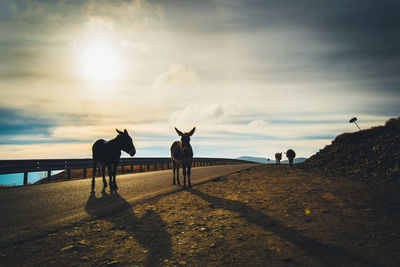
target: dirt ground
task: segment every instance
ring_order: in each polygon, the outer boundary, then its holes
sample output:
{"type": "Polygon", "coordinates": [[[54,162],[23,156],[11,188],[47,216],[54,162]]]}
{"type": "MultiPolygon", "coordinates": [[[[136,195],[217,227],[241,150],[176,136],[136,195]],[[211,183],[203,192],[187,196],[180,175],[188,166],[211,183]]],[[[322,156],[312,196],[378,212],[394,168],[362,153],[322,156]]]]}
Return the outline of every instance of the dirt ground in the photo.
{"type": "Polygon", "coordinates": [[[400,266],[400,183],[368,183],[342,177],[327,176],[298,168],[289,169],[288,165],[260,165],[250,169],[239,172],[174,193],[158,197],[132,206],[116,193],[90,197],[85,209],[93,218],[36,239],[1,249],[0,260],[1,266],[195,266],[400,266]],[[127,208],[111,215],[98,218],[94,206],[103,201],[115,202],[127,208]]]}

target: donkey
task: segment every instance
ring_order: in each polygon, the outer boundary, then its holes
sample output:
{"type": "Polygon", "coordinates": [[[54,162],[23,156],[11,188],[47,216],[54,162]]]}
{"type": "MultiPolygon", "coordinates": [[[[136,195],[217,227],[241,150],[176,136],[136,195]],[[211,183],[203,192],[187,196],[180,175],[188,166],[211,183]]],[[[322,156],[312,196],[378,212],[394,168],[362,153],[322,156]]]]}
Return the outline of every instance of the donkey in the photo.
{"type": "Polygon", "coordinates": [[[282,158],[282,152],[278,153],[275,154],[276,164],[280,164],[280,162],[282,158]]]}
{"type": "Polygon", "coordinates": [[[101,166],[102,170],[103,182],[104,186],[103,191],[107,187],[107,183],[105,177],[105,167],[108,167],[110,190],[117,190],[116,177],[117,170],[122,150],[129,154],[131,156],[135,156],[136,150],[132,142],[132,139],[129,135],[126,129],[123,132],[116,129],[117,133],[118,133],[117,137],[109,141],[106,141],[102,139],[97,140],[92,146],[93,164],[93,168],[92,191],[95,187],[95,179],[97,166],[101,166]]]}
{"type": "Polygon", "coordinates": [[[290,150],[287,150],[286,155],[289,161],[290,168],[291,167],[293,166],[293,161],[296,156],[296,154],[292,149],[288,149],[290,150]]]}
{"type": "Polygon", "coordinates": [[[195,126],[191,131],[187,133],[183,133],[176,128],[174,129],[181,138],[181,141],[175,141],[172,145],[170,149],[171,153],[171,159],[173,167],[173,183],[175,186],[175,169],[176,171],[176,176],[177,184],[180,185],[179,174],[179,170],[181,163],[182,165],[184,179],[183,182],[183,186],[186,187],[186,173],[188,178],[188,187],[191,188],[190,174],[191,176],[191,168],[193,157],[193,152],[192,148],[190,144],[190,136],[192,136],[195,131],[195,126]]]}

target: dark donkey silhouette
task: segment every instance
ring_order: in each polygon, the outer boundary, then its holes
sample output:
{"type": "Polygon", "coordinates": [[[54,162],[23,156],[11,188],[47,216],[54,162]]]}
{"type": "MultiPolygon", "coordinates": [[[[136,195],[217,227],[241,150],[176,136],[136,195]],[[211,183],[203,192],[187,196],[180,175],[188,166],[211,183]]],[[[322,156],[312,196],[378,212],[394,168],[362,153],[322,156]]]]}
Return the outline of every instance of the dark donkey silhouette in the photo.
{"type": "Polygon", "coordinates": [[[191,168],[193,157],[193,152],[192,148],[190,144],[190,136],[192,136],[195,131],[195,126],[191,131],[187,133],[183,133],[176,128],[175,129],[179,136],[181,136],[181,141],[176,141],[172,144],[171,149],[171,159],[173,167],[173,183],[175,186],[175,170],[177,171],[176,178],[178,186],[180,185],[179,174],[179,168],[182,163],[183,177],[184,175],[183,186],[186,187],[186,173],[188,178],[188,187],[191,187],[190,177],[191,173],[191,168]]]}
{"type": "Polygon", "coordinates": [[[289,164],[291,168],[293,165],[294,158],[296,157],[296,153],[291,149],[289,149],[288,151],[287,149],[286,155],[289,161],[289,164]]]}
{"type": "Polygon", "coordinates": [[[122,132],[116,129],[118,133],[117,137],[109,141],[106,141],[102,139],[97,140],[92,146],[93,164],[93,169],[92,190],[95,186],[95,179],[97,166],[100,165],[102,168],[103,183],[104,185],[103,191],[107,187],[107,183],[105,177],[105,167],[108,167],[110,189],[117,190],[116,177],[117,170],[122,150],[129,154],[131,156],[135,156],[136,150],[132,142],[132,139],[129,135],[126,129],[122,132]]]}
{"type": "Polygon", "coordinates": [[[280,160],[282,159],[282,152],[278,153],[275,153],[276,164],[280,164],[280,160]]]}

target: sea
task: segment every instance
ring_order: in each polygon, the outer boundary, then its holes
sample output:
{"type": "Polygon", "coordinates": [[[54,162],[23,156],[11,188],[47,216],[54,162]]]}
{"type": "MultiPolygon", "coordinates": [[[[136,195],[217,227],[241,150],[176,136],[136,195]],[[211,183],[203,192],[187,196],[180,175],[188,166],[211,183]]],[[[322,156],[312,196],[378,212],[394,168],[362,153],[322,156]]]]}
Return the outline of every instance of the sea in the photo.
{"type": "MultiPolygon", "coordinates": [[[[24,174],[22,173],[16,173],[12,174],[0,174],[0,187],[5,187],[22,186],[24,181],[24,174]]],[[[28,184],[32,184],[42,179],[47,177],[47,172],[39,171],[41,172],[29,172],[28,175],[28,184]]],[[[63,171],[64,170],[58,170],[56,171],[52,171],[51,174],[52,175],[56,174],[63,171]]]]}

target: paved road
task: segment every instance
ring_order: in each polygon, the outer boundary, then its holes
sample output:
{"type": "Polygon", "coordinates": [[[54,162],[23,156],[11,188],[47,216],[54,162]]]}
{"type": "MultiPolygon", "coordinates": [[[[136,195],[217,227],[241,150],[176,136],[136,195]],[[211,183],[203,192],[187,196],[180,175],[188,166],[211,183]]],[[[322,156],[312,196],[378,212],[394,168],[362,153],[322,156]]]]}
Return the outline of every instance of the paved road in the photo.
{"type": "MultiPolygon", "coordinates": [[[[95,191],[91,193],[91,179],[77,180],[30,186],[9,188],[0,190],[0,247],[22,241],[33,237],[47,234],[61,227],[72,224],[91,217],[85,210],[90,200],[99,199],[103,196],[101,192],[103,186],[101,178],[97,178],[95,191]]],[[[172,185],[172,170],[120,175],[116,177],[119,188],[118,193],[123,199],[131,204],[150,197],[165,193],[177,191],[182,188],[172,185]]],[[[238,164],[236,165],[224,165],[208,167],[198,167],[192,169],[192,185],[214,178],[251,167],[256,164],[238,164]]],[[[110,204],[106,201],[99,201],[94,207],[91,200],[90,213],[102,216],[115,212],[119,207],[110,204]]],[[[105,194],[109,194],[108,187],[105,194]]]]}

